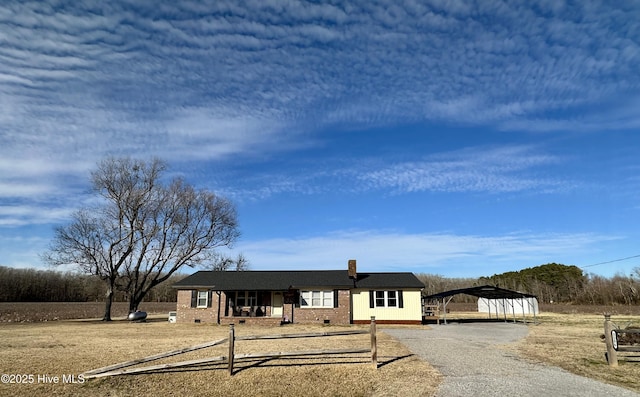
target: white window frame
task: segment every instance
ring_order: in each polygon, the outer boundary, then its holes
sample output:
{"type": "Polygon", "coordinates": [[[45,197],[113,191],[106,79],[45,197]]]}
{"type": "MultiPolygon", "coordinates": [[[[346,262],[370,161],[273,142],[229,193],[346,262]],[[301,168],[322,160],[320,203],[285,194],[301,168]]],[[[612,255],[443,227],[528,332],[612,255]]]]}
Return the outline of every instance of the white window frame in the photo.
{"type": "Polygon", "coordinates": [[[209,292],[206,290],[198,290],[197,293],[197,300],[196,307],[199,308],[207,308],[208,306],[208,302],[209,292]],[[201,300],[204,300],[204,304],[201,304],[201,300]]]}
{"type": "Polygon", "coordinates": [[[383,290],[385,291],[376,290],[374,293],[374,308],[399,308],[399,292],[396,290],[383,290]],[[378,299],[383,300],[383,304],[379,305],[378,299]],[[382,297],[379,297],[379,294],[382,294],[382,297]],[[395,302],[392,305],[391,302],[395,302]]]}
{"type": "Polygon", "coordinates": [[[300,293],[300,308],[334,308],[334,290],[301,290],[300,293]]]}

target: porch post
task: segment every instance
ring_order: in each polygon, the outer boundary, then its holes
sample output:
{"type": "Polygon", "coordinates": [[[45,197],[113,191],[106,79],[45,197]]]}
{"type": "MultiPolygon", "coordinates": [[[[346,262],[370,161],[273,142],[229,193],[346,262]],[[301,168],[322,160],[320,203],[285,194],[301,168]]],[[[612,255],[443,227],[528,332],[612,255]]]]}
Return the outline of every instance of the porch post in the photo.
{"type": "Polygon", "coordinates": [[[221,291],[215,291],[217,296],[218,296],[218,300],[217,317],[217,324],[220,325],[220,318],[221,300],[221,291]]]}

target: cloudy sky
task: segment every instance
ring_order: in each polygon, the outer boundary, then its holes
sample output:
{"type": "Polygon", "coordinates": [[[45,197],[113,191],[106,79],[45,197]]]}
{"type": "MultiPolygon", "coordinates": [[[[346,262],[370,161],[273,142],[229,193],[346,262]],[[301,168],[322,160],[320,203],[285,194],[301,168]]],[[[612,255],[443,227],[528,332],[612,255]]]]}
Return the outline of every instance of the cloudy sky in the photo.
{"type": "Polygon", "coordinates": [[[342,269],[354,257],[362,271],[414,271],[454,277],[479,277],[553,262],[581,266],[586,272],[604,275],[627,274],[640,265],[640,4],[636,1],[454,1],[286,1],[282,0],[226,1],[41,1],[3,1],[0,8],[0,265],[45,268],[39,257],[51,240],[54,227],[68,222],[70,213],[88,201],[88,174],[104,156],[160,157],[189,182],[232,198],[238,207],[242,236],[233,249],[249,258],[252,269],[342,269]]]}

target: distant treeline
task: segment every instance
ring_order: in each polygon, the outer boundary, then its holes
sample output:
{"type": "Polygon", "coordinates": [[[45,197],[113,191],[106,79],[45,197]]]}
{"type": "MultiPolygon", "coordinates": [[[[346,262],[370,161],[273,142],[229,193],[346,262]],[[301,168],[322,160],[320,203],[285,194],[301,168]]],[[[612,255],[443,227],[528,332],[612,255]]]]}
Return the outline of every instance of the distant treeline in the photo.
{"type": "MultiPolygon", "coordinates": [[[[417,274],[418,278],[425,284],[424,294],[429,295],[450,290],[482,285],[491,285],[536,295],[540,303],[561,303],[607,305],[640,305],[640,268],[634,268],[634,274],[628,276],[618,275],[608,278],[591,274],[585,274],[577,267],[552,263],[531,268],[479,278],[447,278],[439,275],[425,274],[417,274]]],[[[74,273],[63,273],[51,270],[17,269],[0,266],[0,302],[72,302],[103,301],[105,294],[105,283],[96,276],[74,273]]],[[[186,276],[174,275],[168,280],[152,289],[144,301],[165,302],[176,302],[177,292],[170,286],[186,276]]],[[[453,297],[453,302],[474,302],[478,299],[467,295],[458,295],[453,297]]],[[[129,300],[123,291],[115,291],[115,301],[123,302],[129,300]]]]}
{"type": "MultiPolygon", "coordinates": [[[[104,301],[105,295],[105,283],[96,276],[74,273],[63,273],[51,270],[19,269],[0,266],[0,302],[77,302],[104,301]]],[[[162,302],[176,302],[177,292],[171,287],[173,283],[185,277],[181,275],[174,275],[164,283],[157,286],[149,292],[145,301],[162,302]]],[[[122,302],[128,301],[126,294],[121,291],[116,291],[113,301],[122,302]]]]}
{"type": "MultiPolygon", "coordinates": [[[[425,294],[429,295],[450,290],[485,285],[491,285],[536,295],[540,303],[560,303],[602,305],[635,305],[640,304],[640,268],[635,268],[634,273],[628,276],[618,275],[609,278],[591,274],[584,274],[580,267],[551,263],[535,267],[494,275],[490,277],[472,278],[447,278],[438,275],[424,274],[419,274],[418,278],[425,284],[425,294]]],[[[478,299],[467,295],[458,295],[454,297],[453,302],[474,302],[478,299]]]]}

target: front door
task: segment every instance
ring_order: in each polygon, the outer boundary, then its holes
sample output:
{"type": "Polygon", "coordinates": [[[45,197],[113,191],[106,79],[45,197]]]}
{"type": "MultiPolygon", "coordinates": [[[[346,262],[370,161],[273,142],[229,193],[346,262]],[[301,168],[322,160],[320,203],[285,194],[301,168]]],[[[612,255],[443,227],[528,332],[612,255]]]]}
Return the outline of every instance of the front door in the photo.
{"type": "Polygon", "coordinates": [[[272,308],[271,313],[272,317],[282,317],[283,313],[283,296],[282,292],[273,292],[272,299],[272,308]]]}

